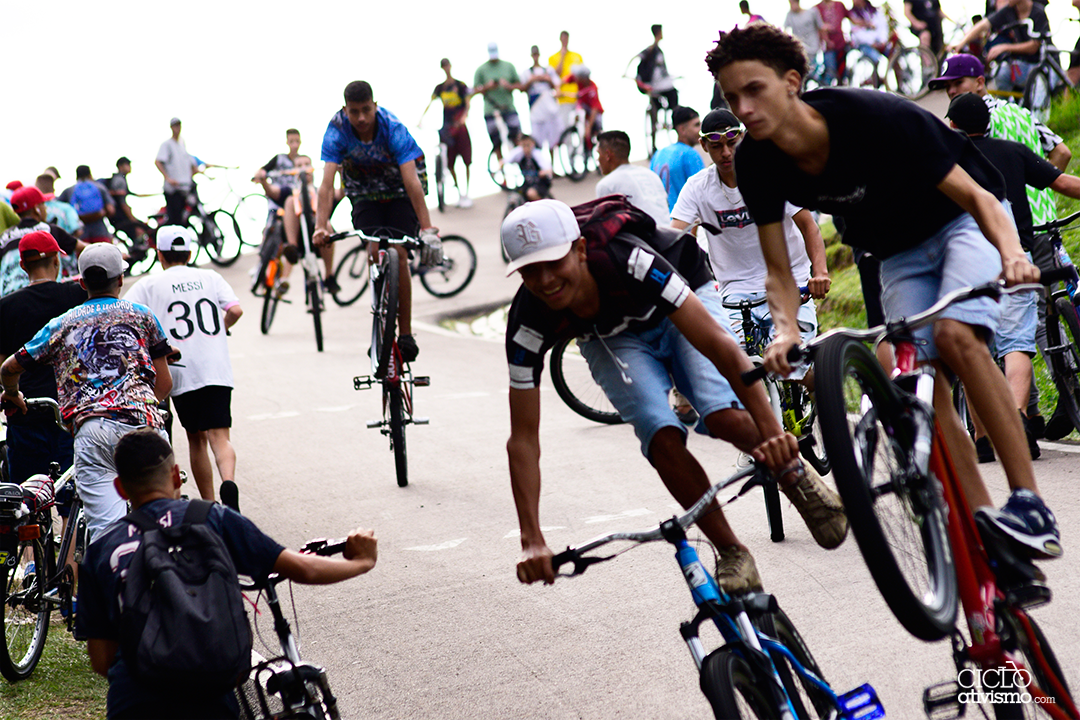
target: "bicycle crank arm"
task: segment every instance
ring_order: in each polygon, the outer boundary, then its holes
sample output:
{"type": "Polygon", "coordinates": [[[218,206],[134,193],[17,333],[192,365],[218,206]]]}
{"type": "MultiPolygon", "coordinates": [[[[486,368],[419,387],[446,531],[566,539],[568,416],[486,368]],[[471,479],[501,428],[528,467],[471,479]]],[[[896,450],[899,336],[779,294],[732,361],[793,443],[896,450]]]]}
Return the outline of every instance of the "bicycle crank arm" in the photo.
{"type": "Polygon", "coordinates": [[[412,424],[421,425],[425,425],[429,424],[429,418],[423,417],[415,417],[411,419],[412,424]]]}
{"type": "MultiPolygon", "coordinates": [[[[371,429],[383,427],[387,425],[387,421],[383,420],[376,420],[374,421],[370,421],[366,423],[367,428],[371,429]]],[[[383,433],[388,432],[387,430],[383,433]]]]}

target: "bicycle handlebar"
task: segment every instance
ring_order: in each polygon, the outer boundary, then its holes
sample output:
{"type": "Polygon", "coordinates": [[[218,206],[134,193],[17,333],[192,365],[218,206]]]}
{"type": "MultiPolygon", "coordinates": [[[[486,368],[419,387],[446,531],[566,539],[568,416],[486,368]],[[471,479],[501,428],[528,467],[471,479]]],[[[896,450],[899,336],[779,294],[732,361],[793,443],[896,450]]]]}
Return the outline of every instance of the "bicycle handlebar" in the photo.
{"type": "MultiPolygon", "coordinates": [[[[323,556],[330,556],[342,553],[346,545],[346,539],[329,540],[322,538],[309,541],[298,551],[302,554],[311,554],[323,556]]],[[[274,586],[287,579],[276,573],[271,573],[262,584],[252,579],[249,583],[245,578],[240,580],[239,585],[242,590],[256,590],[274,586]]]]}
{"type": "MultiPolygon", "coordinates": [[[[722,306],[727,309],[736,309],[740,310],[746,308],[752,309],[766,303],[768,299],[766,295],[762,294],[762,297],[754,299],[745,299],[731,302],[727,301],[722,301],[722,306]]],[[[803,305],[811,299],[808,286],[799,287],[801,298],[803,305]]]]}
{"type": "Polygon", "coordinates": [[[413,249],[418,248],[422,244],[419,238],[404,235],[400,238],[381,237],[369,235],[359,230],[347,231],[332,234],[327,237],[326,242],[336,242],[351,237],[357,237],[365,241],[390,245],[399,245],[404,246],[408,249],[413,249]]]}
{"type": "Polygon", "coordinates": [[[1077,221],[1080,217],[1080,210],[1066,217],[1055,220],[1045,224],[1036,226],[1032,228],[1034,233],[1041,233],[1063,228],[1077,221]]]}
{"type": "MultiPolygon", "coordinates": [[[[33,408],[47,408],[51,409],[54,419],[58,427],[65,431],[70,432],[70,428],[64,423],[58,402],[51,398],[24,398],[28,411],[33,408]]],[[[17,412],[17,408],[8,401],[4,401],[0,406],[5,412],[10,410],[9,415],[17,412]]]]}

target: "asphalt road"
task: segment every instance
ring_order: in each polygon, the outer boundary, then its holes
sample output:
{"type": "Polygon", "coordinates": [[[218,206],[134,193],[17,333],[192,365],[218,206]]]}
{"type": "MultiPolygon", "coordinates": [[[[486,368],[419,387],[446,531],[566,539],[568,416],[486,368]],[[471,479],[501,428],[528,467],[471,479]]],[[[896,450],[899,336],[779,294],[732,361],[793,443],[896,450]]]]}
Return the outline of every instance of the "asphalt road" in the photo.
{"type": "MultiPolygon", "coordinates": [[[[355,525],[376,528],[381,558],[372,573],[339,585],[294,588],[303,657],[326,666],[346,718],[404,718],[673,719],[711,716],[677,626],[691,616],[692,604],[667,547],[645,546],[552,587],[521,586],[513,573],[520,548],[507,471],[507,373],[501,341],[445,330],[437,323],[445,316],[509,301],[519,282],[505,278],[497,244],[503,197],[480,198],[473,209],[434,214],[441,229],[471,238],[480,258],[476,279],[458,298],[436,300],[415,283],[413,307],[421,353],[412,370],[431,377],[431,387],[416,389],[415,408],[431,424],[407,429],[411,484],[398,488],[387,439],[364,424],[381,416],[379,391],[353,391],[352,376],[367,373],[370,323],[366,296],[352,308],[327,307],[325,353],[316,353],[311,320],[300,305],[283,306],[268,337],[258,331],[259,301],[246,291],[251,255],[223,273],[240,295],[246,315],[234,329],[231,344],[236,381],[233,410],[242,510],[268,533],[294,548],[313,537],[342,535],[355,525]]],[[[816,547],[791,504],[784,501],[787,540],[770,543],[761,494],[754,492],[726,509],[737,534],[754,552],[765,584],[798,627],[831,684],[843,691],[868,681],[877,688],[891,718],[922,718],[921,693],[927,685],[956,678],[948,642],[924,643],[909,636],[891,615],[869,575],[853,539],[831,553],[816,547]]],[[[641,454],[630,428],[597,426],[569,411],[546,383],[542,416],[543,472],[542,520],[555,550],[609,531],[643,529],[674,513],[677,507],[641,454]]],[[[1063,527],[1067,556],[1044,565],[1056,599],[1035,612],[1074,688],[1080,687],[1079,554],[1073,529],[1080,520],[1076,489],[1079,447],[1048,445],[1036,468],[1042,490],[1063,527]]],[[[716,480],[733,472],[736,453],[722,443],[695,435],[690,446],[716,480]]],[[[590,199],[595,176],[578,185],[556,181],[554,195],[571,203],[590,199]]],[[[982,467],[995,498],[1005,499],[1004,477],[997,463],[982,467]]],[[[265,617],[259,623],[263,639],[273,639],[265,617]]],[[[187,458],[181,438],[178,457],[187,458]]]]}

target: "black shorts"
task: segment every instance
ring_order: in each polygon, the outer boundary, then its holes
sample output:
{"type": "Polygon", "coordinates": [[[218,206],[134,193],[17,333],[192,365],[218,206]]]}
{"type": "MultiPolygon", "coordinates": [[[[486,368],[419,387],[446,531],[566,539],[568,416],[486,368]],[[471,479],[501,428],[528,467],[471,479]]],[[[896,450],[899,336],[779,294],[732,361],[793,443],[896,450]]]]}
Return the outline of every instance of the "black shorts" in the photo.
{"type": "Polygon", "coordinates": [[[231,428],[231,396],[232,388],[221,386],[207,386],[171,397],[175,413],[185,431],[193,432],[224,428],[231,428]]]}
{"type": "Polygon", "coordinates": [[[384,201],[352,200],[352,222],[355,229],[370,234],[380,230],[390,230],[393,237],[409,236],[414,237],[419,234],[419,222],[409,197],[404,197],[384,201]]]}

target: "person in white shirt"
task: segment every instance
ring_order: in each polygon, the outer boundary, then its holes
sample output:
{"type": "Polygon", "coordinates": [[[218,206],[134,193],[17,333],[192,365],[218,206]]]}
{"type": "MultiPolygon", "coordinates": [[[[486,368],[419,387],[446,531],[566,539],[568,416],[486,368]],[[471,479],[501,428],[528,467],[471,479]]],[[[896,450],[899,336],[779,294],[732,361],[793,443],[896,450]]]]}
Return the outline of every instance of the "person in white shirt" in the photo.
{"type": "Polygon", "coordinates": [[[197,168],[194,158],[188,153],[184,140],[180,137],[182,125],[179,118],[175,117],[170,120],[171,137],[162,143],[155,159],[155,165],[164,178],[163,191],[166,203],[166,224],[177,225],[183,222],[183,215],[188,195],[194,185],[193,178],[197,168]]]}
{"type": "Polygon", "coordinates": [[[523,179],[521,187],[515,188],[528,202],[551,197],[550,189],[553,176],[553,172],[548,157],[538,149],[535,139],[528,135],[522,134],[518,141],[518,145],[500,162],[500,167],[510,164],[517,164],[523,179]]]}
{"type": "Polygon", "coordinates": [[[598,137],[598,164],[604,177],[596,184],[596,197],[614,194],[626,195],[631,203],[653,217],[659,227],[666,227],[670,221],[667,200],[667,192],[660,177],[648,168],[629,164],[629,156],[631,147],[629,136],[623,131],[614,130],[601,133],[598,137]]]}
{"type": "Polygon", "coordinates": [[[125,299],[148,307],[157,317],[171,343],[181,351],[181,359],[171,366],[173,381],[171,396],[176,414],[187,435],[191,468],[202,499],[215,499],[213,473],[207,446],[212,451],[222,482],[222,492],[235,481],[236,454],[230,439],[233,376],[225,332],[238,321],[243,313],[234,291],[217,272],[188,266],[196,237],[191,229],[179,226],[164,226],[156,234],[158,258],[165,271],[142,279],[125,295],[125,299]]]}
{"type": "MultiPolygon", "coordinates": [[[[748,211],[737,186],[734,161],[736,149],[746,130],[729,110],[718,109],[710,112],[702,122],[700,142],[715,164],[695,174],[685,184],[671,213],[671,226],[681,230],[700,220],[706,234],[711,265],[723,299],[728,302],[764,297],[767,270],[759,242],[757,226],[748,211]]],[[[802,305],[798,314],[798,322],[805,342],[816,335],[817,321],[813,298],[825,298],[830,286],[823,238],[810,212],[788,203],[783,222],[792,272],[799,286],[807,288],[811,299],[802,305]]],[[[768,305],[764,304],[754,309],[755,320],[773,331],[768,305]]],[[[728,310],[732,329],[742,341],[741,311],[728,310]]]]}

